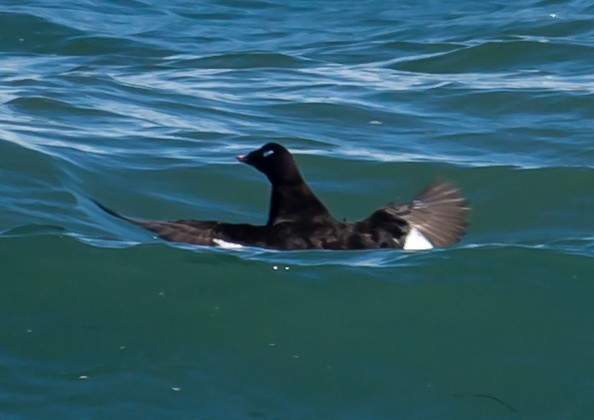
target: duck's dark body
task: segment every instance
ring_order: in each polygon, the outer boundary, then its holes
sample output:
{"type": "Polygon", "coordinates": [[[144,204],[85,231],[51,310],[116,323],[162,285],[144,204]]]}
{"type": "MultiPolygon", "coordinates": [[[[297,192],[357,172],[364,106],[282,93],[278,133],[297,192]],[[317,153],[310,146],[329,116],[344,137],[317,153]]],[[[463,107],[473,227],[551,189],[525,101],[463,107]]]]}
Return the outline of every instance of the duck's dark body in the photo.
{"type": "Polygon", "coordinates": [[[155,232],[160,238],[171,241],[199,245],[219,245],[232,244],[282,250],[311,249],[345,250],[350,249],[397,248],[413,249],[407,246],[410,237],[419,233],[428,243],[422,249],[453,244],[459,240],[465,226],[466,202],[450,184],[439,182],[431,184],[410,203],[403,205],[388,205],[373,212],[368,218],[355,222],[342,222],[333,217],[304,181],[290,153],[282,146],[270,143],[246,156],[237,157],[239,161],[252,165],[265,174],[272,184],[272,190],[268,221],[266,225],[235,224],[212,221],[179,220],[175,221],[145,221],[123,216],[97,203],[106,212],[155,232]]]}

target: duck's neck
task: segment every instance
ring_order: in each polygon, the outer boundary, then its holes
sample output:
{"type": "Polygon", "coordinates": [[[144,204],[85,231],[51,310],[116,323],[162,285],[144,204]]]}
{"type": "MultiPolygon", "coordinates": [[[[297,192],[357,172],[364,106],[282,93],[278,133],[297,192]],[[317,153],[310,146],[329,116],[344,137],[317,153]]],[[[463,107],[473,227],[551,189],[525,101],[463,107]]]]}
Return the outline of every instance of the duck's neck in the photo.
{"type": "Polygon", "coordinates": [[[324,217],[331,217],[329,212],[323,204],[315,195],[302,179],[297,182],[285,183],[278,185],[273,184],[272,188],[268,221],[266,225],[271,226],[283,222],[313,221],[317,218],[324,217]]]}

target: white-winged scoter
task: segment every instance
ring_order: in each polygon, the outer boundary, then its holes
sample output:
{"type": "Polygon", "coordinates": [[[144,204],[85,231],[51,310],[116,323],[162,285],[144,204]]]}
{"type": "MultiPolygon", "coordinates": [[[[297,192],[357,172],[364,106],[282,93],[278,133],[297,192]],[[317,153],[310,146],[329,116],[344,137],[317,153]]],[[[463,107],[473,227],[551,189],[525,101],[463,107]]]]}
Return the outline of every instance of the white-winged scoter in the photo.
{"type": "Polygon", "coordinates": [[[272,186],[272,191],[268,219],[265,225],[236,224],[213,221],[178,220],[174,221],[156,221],[142,220],[123,216],[95,201],[100,208],[114,216],[150,230],[165,240],[196,245],[237,247],[250,246],[281,250],[314,249],[348,250],[359,249],[394,248],[409,250],[429,249],[455,244],[464,233],[466,214],[469,210],[466,199],[460,197],[459,190],[447,182],[437,181],[430,184],[409,203],[400,205],[391,203],[374,211],[369,217],[355,222],[340,221],[334,218],[305,182],[290,152],[284,146],[274,143],[269,143],[243,156],[237,156],[238,160],[254,167],[266,175],[272,186]]]}

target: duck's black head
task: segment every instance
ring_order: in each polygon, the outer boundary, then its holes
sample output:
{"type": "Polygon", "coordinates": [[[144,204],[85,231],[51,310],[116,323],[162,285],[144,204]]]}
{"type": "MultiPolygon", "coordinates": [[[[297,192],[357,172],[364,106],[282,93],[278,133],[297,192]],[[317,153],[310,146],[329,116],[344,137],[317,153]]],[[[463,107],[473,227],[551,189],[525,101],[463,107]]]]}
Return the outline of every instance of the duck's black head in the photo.
{"type": "Polygon", "coordinates": [[[286,148],[279,144],[275,143],[268,143],[260,148],[251,152],[246,155],[237,156],[237,160],[252,166],[261,172],[264,173],[273,185],[284,183],[297,182],[302,180],[301,176],[298,170],[295,162],[291,154],[286,148]]]}

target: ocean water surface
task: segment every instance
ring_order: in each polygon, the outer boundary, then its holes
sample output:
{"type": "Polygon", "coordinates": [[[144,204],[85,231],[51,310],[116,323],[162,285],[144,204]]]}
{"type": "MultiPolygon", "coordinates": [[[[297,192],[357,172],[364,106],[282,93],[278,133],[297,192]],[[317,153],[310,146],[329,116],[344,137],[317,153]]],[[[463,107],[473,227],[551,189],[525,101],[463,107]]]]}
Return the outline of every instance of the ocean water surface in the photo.
{"type": "Polygon", "coordinates": [[[591,419],[594,412],[594,5],[583,1],[473,2],[462,0],[442,2],[222,0],[157,2],[151,1],[6,1],[0,5],[0,418],[377,419],[475,419],[480,418],[591,419]],[[159,241],[144,231],[101,212],[90,197],[130,216],[161,219],[189,218],[264,223],[270,189],[264,176],[233,158],[273,140],[291,148],[308,182],[338,218],[357,219],[389,201],[406,201],[436,177],[460,186],[473,205],[467,235],[454,247],[430,251],[279,252],[256,249],[230,250],[188,247],[159,241]]]}

